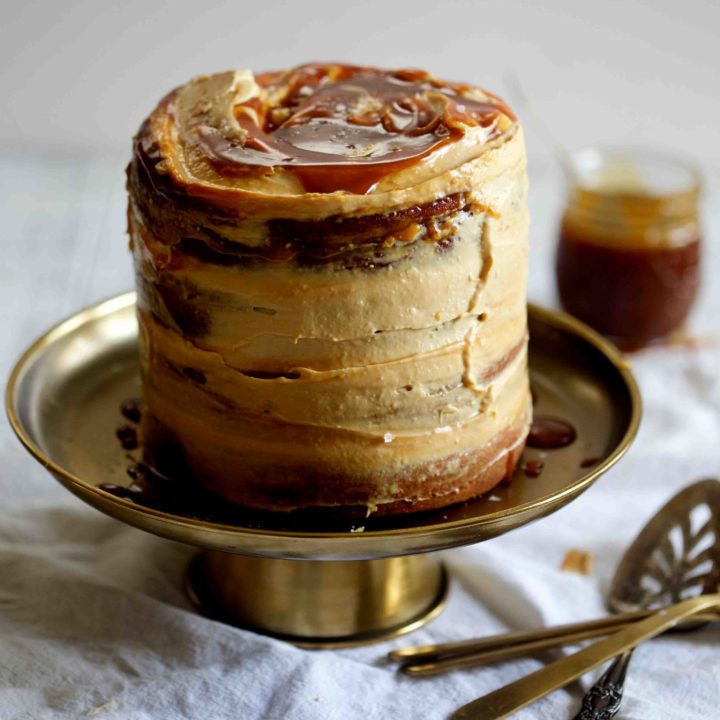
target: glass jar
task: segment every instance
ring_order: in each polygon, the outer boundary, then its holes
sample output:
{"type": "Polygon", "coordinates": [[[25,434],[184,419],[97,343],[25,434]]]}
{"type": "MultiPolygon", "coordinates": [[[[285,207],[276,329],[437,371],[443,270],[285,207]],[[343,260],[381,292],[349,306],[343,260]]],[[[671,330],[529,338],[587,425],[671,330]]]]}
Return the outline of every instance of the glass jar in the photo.
{"type": "Polygon", "coordinates": [[[699,283],[700,245],[700,226],[698,218],[699,174],[689,164],[659,155],[637,151],[588,148],[574,155],[568,197],[561,225],[556,260],[556,276],[561,303],[566,310],[612,339],[625,349],[640,347],[661,339],[682,326],[695,300],[699,283]]]}

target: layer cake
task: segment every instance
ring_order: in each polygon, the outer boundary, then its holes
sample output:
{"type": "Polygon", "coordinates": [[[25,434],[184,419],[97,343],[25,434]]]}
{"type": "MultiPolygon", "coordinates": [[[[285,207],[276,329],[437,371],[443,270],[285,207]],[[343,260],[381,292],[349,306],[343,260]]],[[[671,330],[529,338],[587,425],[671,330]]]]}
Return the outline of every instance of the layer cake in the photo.
{"type": "Polygon", "coordinates": [[[144,410],[141,431],[146,460],[166,475],[183,474],[234,504],[273,511],[328,507],[338,512],[395,513],[437,508],[482,494],[511,473],[523,447],[531,419],[525,295],[527,258],[526,170],[522,132],[511,110],[497,97],[476,87],[442,81],[425,71],[315,64],[255,76],[246,70],[197,78],[166,96],[138,131],[128,172],[130,236],[136,271],[144,410]]]}

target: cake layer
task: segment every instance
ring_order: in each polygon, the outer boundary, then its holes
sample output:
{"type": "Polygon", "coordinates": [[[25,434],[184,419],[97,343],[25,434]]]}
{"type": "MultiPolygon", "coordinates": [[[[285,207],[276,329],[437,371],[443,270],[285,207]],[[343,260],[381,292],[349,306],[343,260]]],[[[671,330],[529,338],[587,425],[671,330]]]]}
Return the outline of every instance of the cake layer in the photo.
{"type": "Polygon", "coordinates": [[[458,502],[483,492],[511,474],[528,432],[531,410],[524,363],[517,363],[502,373],[486,412],[462,423],[440,425],[426,431],[384,434],[288,424],[237,415],[220,406],[210,413],[205,406],[196,413],[190,406],[180,409],[173,396],[149,388],[145,397],[149,411],[144,430],[151,441],[147,444],[148,460],[162,472],[194,477],[210,490],[236,503],[261,509],[288,510],[305,507],[366,506],[368,514],[387,504],[398,503],[394,510],[417,510],[458,502]]]}
{"type": "Polygon", "coordinates": [[[524,290],[527,247],[523,241],[527,218],[519,212],[508,212],[506,217],[485,222],[484,216],[468,216],[459,226],[449,247],[419,241],[407,257],[374,267],[327,266],[301,269],[288,263],[265,263],[249,266],[217,266],[192,258],[164,264],[146,256],[154,242],[138,233],[135,240],[141,308],[152,313],[163,324],[179,332],[202,349],[219,352],[231,367],[282,373],[298,364],[317,370],[385,362],[463,342],[468,333],[482,323],[479,341],[488,336],[502,347],[523,335],[525,323],[524,290]]]}
{"type": "Polygon", "coordinates": [[[186,387],[182,396],[174,396],[174,402],[180,406],[190,397],[195,412],[202,412],[206,404],[212,408],[220,402],[224,411],[239,409],[250,415],[263,415],[271,419],[322,427],[357,429],[376,429],[380,434],[402,432],[411,428],[436,428],[443,420],[458,421],[477,416],[486,409],[490,394],[498,390],[493,382],[500,371],[521,365],[520,372],[525,372],[525,336],[520,337],[509,350],[493,356],[496,350],[477,352],[471,366],[466,368],[463,356],[464,347],[452,347],[393,362],[314,372],[303,367],[280,375],[235,370],[226,365],[218,354],[201,351],[151,321],[143,324],[145,347],[156,349],[144,361],[143,365],[158,387],[172,387],[173,396],[181,390],[178,383],[186,387]],[[491,357],[480,365],[476,358],[481,355],[491,357]]]}

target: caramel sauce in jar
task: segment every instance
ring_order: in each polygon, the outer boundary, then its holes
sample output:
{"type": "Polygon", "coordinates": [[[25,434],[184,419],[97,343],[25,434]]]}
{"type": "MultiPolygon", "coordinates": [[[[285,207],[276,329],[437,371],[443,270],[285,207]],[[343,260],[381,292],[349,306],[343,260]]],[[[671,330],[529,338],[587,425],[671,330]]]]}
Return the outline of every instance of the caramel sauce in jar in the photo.
{"type": "Polygon", "coordinates": [[[556,260],[556,276],[561,303],[566,310],[612,339],[623,349],[636,349],[660,340],[683,325],[693,305],[699,285],[701,236],[698,215],[699,177],[693,169],[680,162],[648,153],[590,149],[578,153],[560,229],[556,260]]]}

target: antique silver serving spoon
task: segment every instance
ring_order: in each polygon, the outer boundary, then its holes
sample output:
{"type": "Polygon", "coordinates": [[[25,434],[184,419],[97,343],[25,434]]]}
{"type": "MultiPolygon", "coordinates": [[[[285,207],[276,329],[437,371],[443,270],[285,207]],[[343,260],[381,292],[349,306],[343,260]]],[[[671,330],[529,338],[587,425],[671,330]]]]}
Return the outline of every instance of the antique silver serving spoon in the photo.
{"type": "MultiPolygon", "coordinates": [[[[700,592],[699,583],[708,583],[702,587],[715,590],[720,583],[717,578],[720,552],[720,481],[704,480],[689,486],[664,506],[647,525],[621,561],[612,584],[610,607],[624,614],[568,625],[524,631],[472,640],[398,649],[390,653],[391,659],[401,662],[403,671],[414,676],[425,676],[456,669],[490,663],[602,635],[647,617],[656,609],[676,597],[689,597],[700,592]],[[704,506],[707,523],[694,529],[692,517],[702,512],[704,506]],[[708,575],[702,572],[708,560],[716,570],[708,575]],[[684,547],[688,551],[677,555],[684,547]]],[[[711,613],[696,619],[715,619],[711,613]]]]}
{"type": "MultiPolygon", "coordinates": [[[[620,613],[639,607],[655,610],[691,597],[717,592],[720,586],[720,483],[715,480],[704,480],[687,487],[671,499],[645,526],[624,556],[613,579],[609,599],[609,607],[614,611],[620,613]]],[[[607,670],[585,695],[581,709],[574,720],[609,720],[617,714],[621,704],[625,677],[634,650],[629,650],[616,658],[607,670]]]]}

